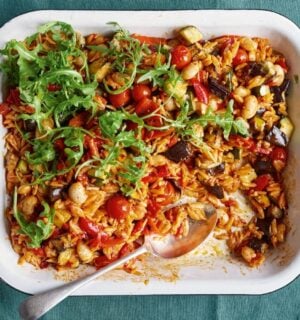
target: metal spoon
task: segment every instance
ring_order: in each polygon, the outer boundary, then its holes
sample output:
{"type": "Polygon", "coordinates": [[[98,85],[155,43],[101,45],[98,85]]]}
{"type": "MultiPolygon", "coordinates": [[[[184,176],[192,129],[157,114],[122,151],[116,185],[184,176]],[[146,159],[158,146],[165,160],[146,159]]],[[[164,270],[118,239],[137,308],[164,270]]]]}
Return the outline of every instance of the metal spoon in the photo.
{"type": "MultiPolygon", "coordinates": [[[[85,277],[45,292],[43,293],[37,294],[23,301],[19,308],[19,313],[22,319],[27,320],[36,320],[63,300],[75,291],[81,287],[109,271],[123,264],[129,260],[138,256],[144,253],[149,252],[156,256],[162,257],[167,259],[181,256],[193,250],[205,240],[214,228],[217,220],[217,214],[215,209],[212,205],[206,204],[202,204],[203,208],[207,216],[207,220],[198,222],[194,221],[190,221],[188,236],[181,238],[177,238],[171,234],[163,237],[155,235],[151,235],[145,236],[144,244],[135,251],[85,277]]],[[[163,211],[189,203],[197,202],[195,198],[188,197],[184,197],[175,203],[165,207],[163,211]]]]}

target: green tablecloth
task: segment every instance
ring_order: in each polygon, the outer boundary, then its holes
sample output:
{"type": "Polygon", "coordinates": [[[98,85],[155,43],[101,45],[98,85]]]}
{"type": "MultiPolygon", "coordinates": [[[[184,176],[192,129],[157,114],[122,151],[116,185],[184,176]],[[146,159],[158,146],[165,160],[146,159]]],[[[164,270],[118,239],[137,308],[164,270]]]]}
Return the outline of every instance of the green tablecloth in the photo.
{"type": "MultiPolygon", "coordinates": [[[[162,319],[186,319],[216,319],[221,320],[229,319],[233,320],[237,319],[266,320],[270,319],[300,320],[300,277],[288,286],[273,293],[261,296],[207,296],[203,295],[197,296],[131,296],[97,297],[72,297],[66,300],[42,318],[47,319],[74,320],[81,319],[85,320],[94,319],[112,320],[139,319],[147,320],[162,319]]],[[[129,0],[125,1],[111,0],[68,0],[62,1],[56,0],[0,0],[0,25],[19,14],[34,10],[45,9],[108,9],[112,10],[123,9],[132,10],[201,9],[236,9],[240,8],[267,9],[283,14],[300,26],[300,0],[285,1],[273,0],[256,0],[250,1],[228,0],[205,0],[201,1],[193,0],[166,0],[129,0]]],[[[17,291],[0,281],[0,320],[18,319],[17,307],[26,295],[17,291]]]]}

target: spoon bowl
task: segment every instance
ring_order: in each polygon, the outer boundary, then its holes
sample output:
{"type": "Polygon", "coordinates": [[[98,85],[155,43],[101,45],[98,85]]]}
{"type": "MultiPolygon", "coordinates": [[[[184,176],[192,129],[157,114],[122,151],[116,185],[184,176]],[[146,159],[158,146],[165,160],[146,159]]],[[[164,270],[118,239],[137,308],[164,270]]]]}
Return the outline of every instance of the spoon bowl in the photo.
{"type": "MultiPolygon", "coordinates": [[[[19,313],[22,319],[27,320],[36,320],[63,300],[75,291],[81,287],[109,271],[142,254],[148,252],[154,255],[167,259],[179,257],[191,251],[197,247],[207,238],[214,228],[217,220],[217,214],[215,208],[209,204],[198,204],[199,210],[203,210],[206,215],[206,219],[199,221],[190,220],[189,229],[187,236],[180,238],[173,235],[160,236],[156,235],[145,235],[144,244],[135,251],[120,259],[102,268],[87,276],[45,292],[37,294],[25,300],[20,304],[19,313]]],[[[184,197],[175,203],[164,208],[164,211],[186,204],[198,202],[195,198],[184,197]]]]}

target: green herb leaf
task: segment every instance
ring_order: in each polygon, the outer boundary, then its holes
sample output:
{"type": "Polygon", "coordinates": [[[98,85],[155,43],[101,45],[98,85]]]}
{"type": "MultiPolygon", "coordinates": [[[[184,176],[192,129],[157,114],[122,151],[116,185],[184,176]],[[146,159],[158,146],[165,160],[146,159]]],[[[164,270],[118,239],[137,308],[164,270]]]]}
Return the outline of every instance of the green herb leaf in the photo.
{"type": "Polygon", "coordinates": [[[29,247],[36,248],[40,247],[42,242],[43,241],[49,238],[51,234],[53,229],[54,209],[52,208],[44,201],[42,203],[44,210],[40,213],[39,218],[36,223],[32,222],[27,222],[22,213],[18,211],[17,204],[17,188],[16,186],[14,191],[13,206],[13,212],[14,216],[18,223],[20,227],[20,232],[28,236],[30,240],[27,244],[29,247]]]}

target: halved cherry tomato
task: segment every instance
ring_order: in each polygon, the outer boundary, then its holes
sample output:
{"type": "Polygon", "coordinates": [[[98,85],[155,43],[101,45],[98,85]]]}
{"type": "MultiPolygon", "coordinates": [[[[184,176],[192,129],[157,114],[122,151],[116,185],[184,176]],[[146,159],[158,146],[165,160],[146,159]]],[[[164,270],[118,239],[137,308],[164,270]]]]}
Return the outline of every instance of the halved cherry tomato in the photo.
{"type": "Polygon", "coordinates": [[[107,200],[105,207],[107,212],[110,217],[120,220],[126,218],[130,211],[130,204],[129,202],[124,196],[120,195],[115,195],[113,196],[107,200]]]}
{"type": "Polygon", "coordinates": [[[126,89],[126,90],[118,94],[110,94],[109,96],[109,100],[112,105],[117,108],[120,108],[124,106],[130,102],[131,96],[130,89],[126,89]]]}
{"type": "Polygon", "coordinates": [[[146,97],[150,97],[151,95],[151,91],[150,87],[144,84],[135,84],[132,90],[132,96],[133,98],[136,102],[141,100],[142,98],[146,97]]]}
{"type": "Polygon", "coordinates": [[[248,61],[248,55],[246,51],[242,49],[238,49],[236,56],[234,57],[232,62],[233,66],[236,66],[240,64],[244,63],[248,61]]]}
{"type": "Polygon", "coordinates": [[[272,152],[271,155],[271,159],[274,161],[279,160],[285,163],[287,162],[288,154],[287,149],[282,147],[275,147],[272,152]]]}
{"type": "Polygon", "coordinates": [[[255,179],[254,183],[256,184],[255,190],[259,191],[263,191],[268,185],[271,179],[271,176],[268,174],[264,174],[259,176],[255,179]]]}
{"type": "Polygon", "coordinates": [[[153,45],[166,44],[167,40],[168,39],[158,37],[154,37],[141,35],[137,34],[132,34],[132,37],[138,40],[142,43],[148,44],[149,45],[153,45]]]}
{"type": "Polygon", "coordinates": [[[193,86],[196,96],[198,101],[207,104],[208,102],[208,98],[209,94],[208,90],[200,81],[196,79],[192,79],[191,82],[193,86]]]}
{"type": "Polygon", "coordinates": [[[182,45],[178,45],[172,50],[171,55],[171,63],[176,66],[177,69],[180,70],[182,69],[190,63],[192,59],[192,55],[190,51],[187,46],[182,45]]]}
{"type": "Polygon", "coordinates": [[[90,236],[90,237],[95,238],[97,237],[100,231],[100,230],[99,226],[92,221],[86,218],[80,217],[78,223],[80,228],[90,236]]]}
{"type": "Polygon", "coordinates": [[[147,97],[143,97],[142,99],[138,101],[138,102],[135,106],[135,110],[137,114],[137,115],[142,116],[146,115],[156,110],[157,108],[157,106],[154,101],[147,97]]]}

